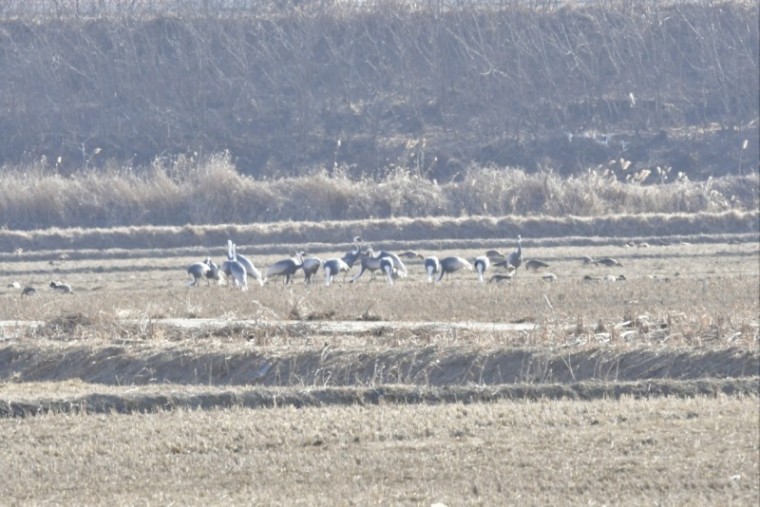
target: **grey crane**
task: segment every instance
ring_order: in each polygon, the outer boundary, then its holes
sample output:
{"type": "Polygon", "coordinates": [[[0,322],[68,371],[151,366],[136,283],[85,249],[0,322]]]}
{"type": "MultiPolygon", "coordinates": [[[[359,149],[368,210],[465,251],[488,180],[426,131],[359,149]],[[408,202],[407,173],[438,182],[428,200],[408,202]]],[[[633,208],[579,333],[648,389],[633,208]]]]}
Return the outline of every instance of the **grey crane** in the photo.
{"type": "Polygon", "coordinates": [[[440,271],[436,282],[440,282],[444,277],[463,268],[472,271],[474,266],[466,259],[458,256],[451,256],[440,259],[440,271]]]}
{"type": "Polygon", "coordinates": [[[301,269],[304,271],[305,278],[304,279],[304,283],[307,284],[311,283],[311,277],[316,274],[322,265],[321,259],[314,257],[304,257],[303,260],[301,269]]]}
{"type": "Polygon", "coordinates": [[[50,286],[54,291],[65,294],[73,294],[72,288],[69,284],[63,283],[59,281],[51,281],[50,286]]]}
{"type": "Polygon", "coordinates": [[[348,272],[350,268],[346,262],[342,259],[338,258],[330,258],[323,263],[323,269],[325,273],[325,283],[327,286],[331,285],[335,275],[341,272],[344,273],[344,280],[345,278],[345,273],[348,272]]]}
{"type": "Polygon", "coordinates": [[[490,261],[489,256],[485,255],[476,257],[473,264],[478,275],[478,278],[481,283],[483,283],[486,270],[490,267],[490,261]]]}
{"type": "MultiPolygon", "coordinates": [[[[236,251],[237,245],[228,239],[228,259],[229,261],[233,260],[231,254],[234,249],[235,259],[245,270],[247,275],[254,279],[263,287],[264,281],[260,271],[256,268],[254,264],[250,259],[236,251]]],[[[227,277],[231,276],[228,270],[222,269],[227,277]]]]}
{"type": "Polygon", "coordinates": [[[303,265],[303,256],[304,252],[296,252],[296,254],[292,257],[278,261],[268,267],[265,279],[265,283],[270,278],[282,275],[284,284],[290,283],[294,275],[303,265]]]}

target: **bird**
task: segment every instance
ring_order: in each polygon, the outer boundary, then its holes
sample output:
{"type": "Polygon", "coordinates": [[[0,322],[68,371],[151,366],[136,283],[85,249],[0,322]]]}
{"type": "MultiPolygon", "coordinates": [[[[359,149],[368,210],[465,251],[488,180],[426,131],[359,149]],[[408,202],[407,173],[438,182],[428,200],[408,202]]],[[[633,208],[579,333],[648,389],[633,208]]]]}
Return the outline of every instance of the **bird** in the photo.
{"type": "Polygon", "coordinates": [[[559,278],[553,273],[547,273],[543,275],[542,274],[542,279],[547,282],[552,282],[557,280],[559,278]]]}
{"type": "Polygon", "coordinates": [[[584,265],[594,264],[595,262],[592,257],[588,256],[583,256],[579,259],[584,263],[584,265]]]}
{"type": "Polygon", "coordinates": [[[361,256],[362,250],[361,246],[363,242],[362,238],[358,236],[354,236],[353,241],[354,249],[350,251],[345,253],[341,260],[343,260],[350,269],[361,256]]]}
{"type": "Polygon", "coordinates": [[[283,276],[283,284],[287,284],[292,280],[293,276],[303,265],[303,256],[304,252],[296,252],[294,256],[276,262],[268,267],[264,281],[266,282],[270,278],[277,276],[283,276]]]}
{"type": "MultiPolygon", "coordinates": [[[[245,270],[247,275],[256,280],[260,286],[263,286],[264,281],[260,271],[255,266],[251,260],[245,256],[237,253],[236,248],[238,246],[228,239],[228,260],[232,260],[230,253],[234,248],[236,261],[241,264],[245,270]]],[[[225,272],[228,277],[230,275],[225,272]]]]}
{"type": "Polygon", "coordinates": [[[210,284],[210,280],[219,280],[219,268],[208,256],[204,261],[191,264],[187,269],[187,273],[193,278],[189,281],[189,286],[197,286],[202,278],[206,278],[208,287],[210,284]]]}
{"type": "Polygon", "coordinates": [[[323,269],[325,273],[325,285],[330,286],[334,278],[334,276],[341,272],[344,273],[344,280],[345,278],[345,274],[349,271],[350,267],[348,265],[343,259],[337,258],[330,258],[323,263],[323,269]]]}
{"type": "Polygon", "coordinates": [[[402,253],[398,254],[399,257],[401,257],[409,259],[424,259],[424,256],[418,252],[416,251],[410,250],[402,253]]]}
{"type": "Polygon", "coordinates": [[[314,257],[307,257],[303,259],[301,268],[304,272],[305,277],[304,280],[305,285],[311,283],[311,277],[316,274],[322,265],[321,259],[314,257]]]}
{"type": "Polygon", "coordinates": [[[72,288],[69,284],[63,283],[59,281],[51,281],[50,286],[54,291],[59,292],[65,294],[73,294],[72,288]]]}
{"type": "Polygon", "coordinates": [[[380,260],[380,270],[386,274],[387,281],[389,285],[394,285],[394,277],[397,276],[397,271],[394,265],[393,260],[389,257],[381,257],[380,260]]]}
{"type": "Polygon", "coordinates": [[[621,267],[624,266],[619,262],[613,258],[607,257],[606,257],[599,260],[593,262],[594,265],[598,265],[601,264],[608,267],[612,267],[616,266],[621,267]]]}
{"type": "Polygon", "coordinates": [[[486,271],[490,265],[490,261],[488,255],[483,255],[485,256],[480,256],[476,257],[474,261],[474,265],[475,269],[478,274],[478,278],[481,283],[485,282],[484,281],[484,276],[486,271]]]}
{"type": "Polygon", "coordinates": [[[521,238],[518,234],[518,245],[516,249],[512,252],[511,252],[507,258],[507,264],[512,266],[516,269],[521,265],[522,261],[521,238]]]}
{"type": "Polygon", "coordinates": [[[456,256],[451,256],[440,259],[440,272],[435,282],[439,282],[446,276],[463,268],[464,268],[472,272],[473,266],[467,259],[456,256]]]}
{"type": "Polygon", "coordinates": [[[488,283],[507,281],[511,281],[513,277],[513,270],[512,272],[505,274],[499,273],[495,274],[489,279],[488,283]]]}
{"type": "Polygon", "coordinates": [[[26,286],[22,291],[22,296],[32,296],[36,294],[38,292],[35,288],[30,286],[26,286]]]}
{"type": "Polygon", "coordinates": [[[392,252],[384,250],[375,253],[375,256],[379,258],[390,258],[396,271],[397,276],[402,278],[407,276],[407,269],[405,265],[398,255],[392,252]]]}
{"type": "Polygon", "coordinates": [[[209,268],[205,275],[207,280],[207,284],[210,285],[210,281],[213,280],[217,282],[220,280],[219,267],[216,263],[214,263],[211,259],[207,257],[205,261],[209,268]]]}
{"type": "Polygon", "coordinates": [[[382,251],[375,253],[371,247],[369,247],[361,253],[361,267],[359,273],[353,277],[350,281],[352,283],[359,279],[365,271],[369,271],[373,274],[372,276],[374,279],[374,272],[381,268],[380,261],[384,258],[389,258],[394,267],[396,276],[404,278],[407,274],[407,270],[406,267],[397,255],[386,251],[382,251]]]}
{"type": "Polygon", "coordinates": [[[434,276],[439,272],[441,268],[440,261],[437,256],[429,256],[423,259],[423,264],[428,277],[428,282],[434,282],[434,276]]]}
{"type": "Polygon", "coordinates": [[[534,259],[530,259],[525,262],[525,269],[530,270],[528,271],[536,272],[543,268],[549,267],[548,263],[538,260],[534,259]]]}
{"type": "Polygon", "coordinates": [[[485,252],[485,256],[489,258],[489,260],[493,261],[497,261],[504,260],[505,256],[501,251],[494,249],[490,249],[485,252]]]}
{"type": "Polygon", "coordinates": [[[224,261],[221,267],[221,270],[229,280],[230,276],[233,280],[234,285],[239,287],[244,291],[248,290],[247,277],[247,271],[245,267],[242,263],[238,261],[236,253],[236,246],[232,241],[228,240],[228,259],[224,261]]]}

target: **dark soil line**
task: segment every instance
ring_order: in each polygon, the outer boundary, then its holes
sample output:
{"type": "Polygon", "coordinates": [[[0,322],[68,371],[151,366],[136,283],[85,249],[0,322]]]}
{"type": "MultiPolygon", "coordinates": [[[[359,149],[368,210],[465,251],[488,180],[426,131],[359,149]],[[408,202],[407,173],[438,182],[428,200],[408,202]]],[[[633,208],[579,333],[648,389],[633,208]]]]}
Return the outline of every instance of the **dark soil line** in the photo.
{"type": "Polygon", "coordinates": [[[554,384],[535,385],[530,384],[490,386],[434,387],[420,387],[398,386],[305,389],[299,388],[282,390],[259,388],[237,391],[186,394],[146,395],[92,394],[59,400],[41,399],[34,401],[0,401],[0,417],[24,417],[52,413],[146,413],[177,409],[206,410],[239,407],[249,408],[294,407],[301,408],[349,405],[471,403],[492,402],[504,400],[579,400],[618,399],[622,397],[647,398],[664,396],[682,398],[725,395],[740,396],[760,396],[760,377],[740,379],[673,381],[647,381],[616,383],[581,382],[568,385],[554,384]]]}

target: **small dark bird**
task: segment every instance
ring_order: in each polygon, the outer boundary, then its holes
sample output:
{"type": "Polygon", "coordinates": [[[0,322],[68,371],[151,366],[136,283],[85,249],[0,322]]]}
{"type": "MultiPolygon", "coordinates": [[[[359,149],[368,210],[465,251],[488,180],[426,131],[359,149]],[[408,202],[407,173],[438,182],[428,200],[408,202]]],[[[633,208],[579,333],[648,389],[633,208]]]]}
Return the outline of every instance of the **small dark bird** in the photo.
{"type": "Polygon", "coordinates": [[[50,281],[50,287],[57,292],[65,294],[73,294],[73,291],[70,285],[63,283],[59,281],[50,281]]]}
{"type": "Polygon", "coordinates": [[[615,266],[622,267],[623,265],[613,258],[607,257],[593,262],[596,266],[597,265],[601,264],[608,267],[613,267],[615,266]]]}
{"type": "Polygon", "coordinates": [[[525,262],[525,268],[530,271],[535,272],[540,270],[540,269],[549,267],[549,264],[539,260],[531,259],[525,262]]]}

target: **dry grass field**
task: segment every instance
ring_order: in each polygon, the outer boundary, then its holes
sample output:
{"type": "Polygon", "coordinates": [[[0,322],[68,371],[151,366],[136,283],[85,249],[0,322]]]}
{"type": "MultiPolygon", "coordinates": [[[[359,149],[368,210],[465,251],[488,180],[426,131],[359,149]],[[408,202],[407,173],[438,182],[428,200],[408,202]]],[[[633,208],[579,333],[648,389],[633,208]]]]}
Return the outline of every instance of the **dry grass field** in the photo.
{"type": "MultiPolygon", "coordinates": [[[[473,272],[458,272],[440,284],[427,284],[420,261],[408,262],[410,275],[392,285],[364,274],[357,282],[325,286],[322,274],[308,287],[300,277],[288,287],[275,280],[244,292],[225,286],[188,287],[185,267],[209,254],[221,263],[223,244],[194,253],[152,250],[120,255],[105,250],[81,256],[68,252],[3,255],[0,282],[0,439],[2,443],[0,497],[11,504],[371,504],[553,504],[570,504],[755,505],[759,497],[760,247],[756,241],[728,241],[720,242],[675,242],[665,245],[634,246],[523,241],[523,257],[545,260],[551,266],[538,274],[520,269],[512,282],[480,284],[473,272]],[[583,264],[581,256],[615,257],[624,266],[611,268],[583,264]],[[53,279],[72,284],[74,294],[59,294],[48,287],[53,279]],[[35,296],[23,296],[13,282],[38,288],[35,296]],[[541,278],[548,271],[558,276],[552,283],[541,278]]],[[[442,249],[422,250],[427,243],[404,242],[396,251],[415,248],[425,254],[475,256],[484,251],[449,240],[442,249]]],[[[242,246],[242,250],[262,269],[288,253],[242,246]]],[[[322,259],[344,254],[344,246],[311,248],[322,259]]]]}
{"type": "Polygon", "coordinates": [[[342,406],[300,409],[290,408],[161,411],[157,413],[122,415],[47,414],[32,419],[0,419],[1,470],[0,493],[5,504],[181,505],[428,505],[604,505],[756,505],[758,496],[758,460],[757,397],[720,397],[715,398],[575,401],[504,402],[481,404],[342,406]]]}

